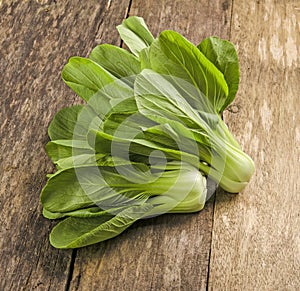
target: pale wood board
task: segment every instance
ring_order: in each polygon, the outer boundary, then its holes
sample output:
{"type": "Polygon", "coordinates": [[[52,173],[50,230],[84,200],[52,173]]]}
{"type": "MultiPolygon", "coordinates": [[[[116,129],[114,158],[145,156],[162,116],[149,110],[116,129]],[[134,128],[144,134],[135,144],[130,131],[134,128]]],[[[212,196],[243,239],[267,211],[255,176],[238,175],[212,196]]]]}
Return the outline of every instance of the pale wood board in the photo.
{"type": "Polygon", "coordinates": [[[230,196],[220,193],[217,197],[214,221],[209,282],[209,290],[299,290],[300,286],[300,178],[299,158],[300,126],[299,112],[300,108],[299,96],[300,88],[299,52],[300,42],[300,1],[250,1],[234,1],[231,40],[237,44],[241,67],[241,84],[238,96],[231,111],[225,115],[225,119],[245,150],[256,162],[256,172],[247,188],[238,196],[230,196]]]}
{"type": "MultiPolygon", "coordinates": [[[[181,215],[167,215],[138,223],[123,234],[110,241],[94,246],[78,250],[76,256],[71,284],[71,290],[206,290],[207,282],[213,211],[213,202],[209,202],[203,211],[197,214],[181,215]]],[[[229,38],[231,5],[229,1],[215,1],[211,3],[207,1],[160,1],[132,1],[128,15],[137,15],[142,16],[155,36],[165,29],[177,30],[197,45],[204,38],[214,34],[224,38],[229,38]],[[214,19],[210,18],[210,14],[214,14],[214,19]]]]}

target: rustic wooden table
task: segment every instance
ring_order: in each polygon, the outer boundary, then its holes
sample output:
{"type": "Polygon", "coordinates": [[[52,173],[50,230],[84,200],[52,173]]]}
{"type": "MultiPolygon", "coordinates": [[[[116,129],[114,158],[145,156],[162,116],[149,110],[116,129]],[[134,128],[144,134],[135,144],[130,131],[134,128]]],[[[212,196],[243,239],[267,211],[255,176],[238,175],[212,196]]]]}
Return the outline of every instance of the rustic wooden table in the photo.
{"type": "Polygon", "coordinates": [[[0,173],[1,192],[0,201],[1,216],[0,237],[0,290],[252,290],[300,290],[300,236],[299,153],[300,131],[299,113],[300,71],[299,51],[300,43],[300,2],[296,0],[238,0],[193,1],[173,0],[111,0],[73,1],[47,0],[25,1],[1,0],[0,5],[0,102],[1,106],[0,127],[1,144],[0,173]],[[138,15],[144,17],[154,35],[167,28],[177,30],[195,43],[210,35],[215,35],[232,41],[237,46],[241,68],[241,84],[236,101],[226,112],[224,118],[246,151],[255,161],[257,170],[249,186],[240,195],[229,195],[220,190],[201,213],[186,215],[166,215],[138,223],[113,240],[77,250],[58,250],[51,247],[47,235],[54,224],[42,217],[39,194],[46,181],[46,174],[54,169],[45,153],[44,146],[48,140],[47,127],[57,109],[80,101],[61,81],[60,71],[71,55],[86,56],[95,45],[102,43],[122,44],[115,28],[127,15],[138,15]]]}

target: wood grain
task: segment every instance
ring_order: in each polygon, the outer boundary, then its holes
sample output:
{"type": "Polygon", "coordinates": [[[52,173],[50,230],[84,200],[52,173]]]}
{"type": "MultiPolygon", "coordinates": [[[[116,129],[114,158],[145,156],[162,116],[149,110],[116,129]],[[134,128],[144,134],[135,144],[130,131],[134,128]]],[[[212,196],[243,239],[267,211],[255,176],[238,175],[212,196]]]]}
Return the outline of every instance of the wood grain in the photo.
{"type": "Polygon", "coordinates": [[[164,0],[160,1],[156,0],[145,1],[141,0],[133,0],[130,10],[130,15],[139,15],[144,18],[152,33],[156,36],[163,30],[170,29],[177,31],[183,35],[196,45],[203,39],[209,36],[215,35],[224,38],[228,38],[230,33],[231,7],[231,1],[229,0],[219,1],[221,0],[214,1],[194,0],[190,1],[170,0],[164,0]]]}
{"type": "Polygon", "coordinates": [[[0,147],[1,151],[0,160],[0,290],[207,290],[300,290],[300,231],[299,162],[300,122],[299,118],[300,66],[299,54],[300,40],[300,5],[298,0],[217,1],[123,0],[80,1],[32,0],[21,1],[1,0],[0,5],[0,147]],[[61,251],[51,248],[47,237],[54,224],[42,217],[39,194],[46,181],[46,174],[54,169],[44,150],[47,140],[47,127],[54,114],[61,108],[81,101],[61,81],[60,72],[69,57],[75,55],[86,56],[95,45],[101,43],[121,44],[115,27],[129,14],[142,16],[155,36],[163,29],[177,30],[196,44],[209,35],[230,38],[237,46],[241,63],[241,84],[237,99],[225,114],[225,119],[245,150],[256,162],[256,173],[248,187],[239,195],[231,195],[219,191],[215,207],[211,200],[201,213],[186,215],[167,215],[139,222],[121,235],[110,241],[74,251],[61,251]]]}
{"type": "Polygon", "coordinates": [[[1,182],[0,208],[1,212],[0,241],[0,290],[64,290],[67,285],[72,251],[59,251],[49,246],[48,235],[53,224],[42,217],[39,196],[42,187],[46,181],[46,173],[53,170],[51,163],[43,150],[47,141],[47,125],[59,108],[69,105],[80,100],[61,81],[60,74],[62,67],[70,56],[87,54],[97,41],[97,28],[102,34],[102,38],[114,43],[121,43],[114,28],[122,19],[126,13],[129,1],[119,1],[111,15],[106,1],[5,1],[0,1],[0,76],[1,80],[0,93],[0,106],[1,110],[0,123],[1,156],[0,161],[1,182]],[[105,18],[105,30],[103,26],[103,18],[105,18]]]}
{"type": "MultiPolygon", "coordinates": [[[[71,290],[205,290],[207,285],[208,268],[211,239],[213,208],[213,202],[207,204],[204,210],[198,214],[180,215],[167,215],[140,222],[121,235],[110,241],[78,250],[75,261],[73,277],[70,286],[71,290]]],[[[180,32],[196,44],[209,35],[217,35],[228,39],[230,28],[230,15],[231,9],[229,1],[150,1],[132,1],[129,14],[142,16],[155,36],[164,29],[173,29],[180,32]],[[209,17],[213,14],[213,18],[209,17]]]]}
{"type": "Polygon", "coordinates": [[[226,114],[225,119],[242,144],[244,149],[254,158],[256,165],[256,172],[249,186],[238,196],[225,195],[221,193],[217,196],[212,245],[212,256],[210,267],[209,290],[299,290],[300,282],[300,186],[299,180],[300,172],[299,163],[300,121],[299,117],[300,105],[299,99],[300,85],[299,55],[300,39],[300,1],[234,1],[233,13],[232,42],[237,43],[241,63],[242,79],[238,97],[232,110],[226,114]]]}

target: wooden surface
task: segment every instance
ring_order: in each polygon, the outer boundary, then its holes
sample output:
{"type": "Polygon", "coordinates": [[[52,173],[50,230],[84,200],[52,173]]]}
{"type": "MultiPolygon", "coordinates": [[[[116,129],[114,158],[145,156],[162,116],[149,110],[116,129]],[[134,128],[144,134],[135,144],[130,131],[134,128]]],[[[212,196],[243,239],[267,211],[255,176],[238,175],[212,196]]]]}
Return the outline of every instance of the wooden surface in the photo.
{"type": "Polygon", "coordinates": [[[230,290],[299,290],[300,286],[300,149],[300,94],[300,50],[300,1],[256,1],[242,0],[234,2],[231,31],[231,40],[238,45],[241,64],[242,79],[238,97],[235,102],[237,113],[226,113],[225,120],[236,135],[243,147],[254,159],[256,166],[256,172],[249,186],[239,195],[233,197],[229,195],[218,195],[216,199],[210,268],[209,284],[210,290],[220,290],[225,286],[230,290]]]}
{"type": "Polygon", "coordinates": [[[20,1],[1,0],[0,5],[0,137],[1,145],[0,168],[0,223],[0,290],[262,290],[300,290],[300,247],[299,144],[300,138],[299,103],[300,81],[299,40],[300,1],[228,1],[160,1],[156,0],[98,1],[20,1]],[[60,72],[69,57],[75,55],[86,56],[95,45],[101,43],[121,44],[115,27],[128,15],[141,15],[155,35],[165,28],[177,30],[195,43],[212,34],[232,40],[237,46],[240,60],[242,80],[237,99],[225,115],[225,119],[245,150],[256,162],[256,172],[250,184],[240,195],[234,196],[219,191],[215,202],[213,198],[201,213],[185,215],[167,215],[139,222],[114,240],[73,251],[57,250],[49,246],[48,235],[54,223],[42,218],[39,193],[46,180],[45,175],[54,169],[43,149],[47,141],[47,127],[56,110],[81,101],[61,81],[60,72]]]}

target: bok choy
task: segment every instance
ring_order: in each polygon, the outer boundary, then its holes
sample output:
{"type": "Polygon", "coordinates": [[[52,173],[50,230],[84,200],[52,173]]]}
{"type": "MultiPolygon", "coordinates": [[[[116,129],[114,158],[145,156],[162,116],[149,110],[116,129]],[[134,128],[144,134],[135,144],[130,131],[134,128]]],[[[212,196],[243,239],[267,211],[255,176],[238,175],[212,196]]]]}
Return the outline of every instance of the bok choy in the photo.
{"type": "Polygon", "coordinates": [[[46,146],[47,153],[57,168],[56,172],[48,175],[48,181],[41,194],[44,216],[49,219],[62,219],[50,233],[50,242],[56,248],[77,248],[106,240],[116,236],[138,220],[167,213],[184,213],[201,211],[209,197],[208,184],[211,180],[228,192],[237,193],[244,189],[254,172],[254,164],[250,157],[242,151],[241,147],[221,118],[221,114],[235,97],[239,82],[239,66],[236,50],[230,42],[214,37],[209,37],[196,46],[176,32],[168,30],[154,38],[141,17],[130,17],[117,27],[122,39],[131,52],[108,44],[102,44],[93,49],[88,58],[72,57],[62,70],[62,77],[65,83],[85,101],[87,105],[75,105],[61,110],[54,117],[48,128],[50,140],[46,146]]]}

